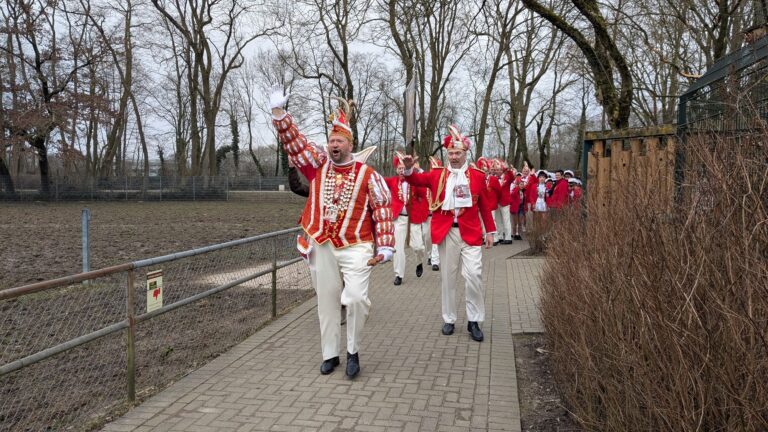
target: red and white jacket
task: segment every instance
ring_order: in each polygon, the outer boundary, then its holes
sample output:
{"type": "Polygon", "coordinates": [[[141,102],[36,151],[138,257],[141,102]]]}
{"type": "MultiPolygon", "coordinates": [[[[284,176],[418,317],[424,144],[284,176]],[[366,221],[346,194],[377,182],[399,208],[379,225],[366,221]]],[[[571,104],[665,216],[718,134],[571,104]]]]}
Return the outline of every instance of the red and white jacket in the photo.
{"type": "Polygon", "coordinates": [[[537,189],[538,183],[538,178],[533,174],[529,174],[526,184],[524,188],[524,194],[525,212],[529,211],[529,207],[532,209],[535,204],[538,197],[538,193],[537,189]]]}
{"type": "Polygon", "coordinates": [[[501,196],[501,186],[498,177],[490,174],[486,174],[485,177],[487,187],[489,192],[488,196],[489,200],[489,204],[492,211],[497,209],[498,207],[501,196]]]}
{"type": "Polygon", "coordinates": [[[425,173],[413,173],[404,177],[412,185],[429,188],[432,197],[436,197],[433,207],[431,225],[431,236],[433,244],[439,244],[443,241],[453,224],[454,218],[456,218],[459,226],[459,230],[462,240],[470,246],[481,246],[483,242],[480,220],[482,219],[488,233],[496,232],[496,228],[491,214],[493,210],[490,205],[493,198],[489,189],[486,184],[484,172],[474,168],[468,168],[465,173],[472,197],[472,206],[467,208],[461,208],[456,215],[453,210],[447,211],[439,208],[445,199],[447,178],[449,173],[446,167],[439,167],[425,173]]]}
{"type": "Polygon", "coordinates": [[[511,205],[512,201],[510,190],[510,186],[515,178],[511,172],[506,172],[499,178],[500,188],[501,188],[500,192],[499,207],[506,207],[511,205]]]}
{"type": "Polygon", "coordinates": [[[368,165],[354,160],[349,165],[337,166],[298,130],[291,115],[287,113],[280,119],[272,119],[280,140],[291,161],[310,181],[310,192],[301,219],[301,225],[306,233],[319,244],[330,241],[336,249],[364,242],[375,242],[377,248],[394,248],[394,227],[391,206],[391,195],[383,177],[368,165]],[[335,222],[331,223],[323,218],[326,183],[338,175],[345,175],[353,185],[347,206],[341,205],[335,222]]]}
{"type": "Polygon", "coordinates": [[[508,184],[506,188],[509,192],[510,202],[510,212],[513,214],[517,214],[519,210],[522,200],[521,178],[517,177],[514,177],[511,183],[508,184]]]}
{"type": "Polygon", "coordinates": [[[555,182],[552,193],[547,202],[547,208],[558,209],[568,206],[568,183],[566,179],[562,179],[555,182]]]}
{"type": "Polygon", "coordinates": [[[392,199],[392,203],[391,207],[395,220],[402,212],[404,206],[408,214],[410,223],[417,224],[423,223],[427,220],[429,213],[426,188],[417,186],[409,185],[402,176],[393,176],[384,178],[391,193],[392,199]],[[402,187],[404,183],[407,187],[402,187]],[[402,192],[405,188],[405,193],[402,192]]]}

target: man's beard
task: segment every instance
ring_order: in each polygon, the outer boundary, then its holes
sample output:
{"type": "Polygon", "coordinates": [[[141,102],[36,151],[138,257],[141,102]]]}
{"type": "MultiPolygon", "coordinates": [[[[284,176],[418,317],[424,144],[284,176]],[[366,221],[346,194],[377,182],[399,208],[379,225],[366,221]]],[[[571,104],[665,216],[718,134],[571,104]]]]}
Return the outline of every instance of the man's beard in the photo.
{"type": "Polygon", "coordinates": [[[329,154],[332,161],[337,164],[343,163],[348,161],[349,159],[349,153],[347,153],[341,150],[337,150],[335,151],[330,151],[329,154]]]}

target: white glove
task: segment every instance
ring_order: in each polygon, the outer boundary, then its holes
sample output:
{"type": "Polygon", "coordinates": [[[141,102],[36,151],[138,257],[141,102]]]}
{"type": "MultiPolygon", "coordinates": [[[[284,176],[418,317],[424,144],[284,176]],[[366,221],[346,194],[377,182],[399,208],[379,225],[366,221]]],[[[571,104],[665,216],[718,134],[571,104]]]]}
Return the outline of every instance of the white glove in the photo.
{"type": "Polygon", "coordinates": [[[392,259],[393,255],[394,252],[392,248],[385,247],[381,247],[377,252],[377,255],[382,255],[383,259],[380,263],[386,262],[392,259]]]}
{"type": "Polygon", "coordinates": [[[280,108],[284,108],[289,98],[290,94],[284,94],[284,90],[282,86],[278,84],[274,84],[271,88],[269,96],[269,105],[270,109],[280,108]]]}

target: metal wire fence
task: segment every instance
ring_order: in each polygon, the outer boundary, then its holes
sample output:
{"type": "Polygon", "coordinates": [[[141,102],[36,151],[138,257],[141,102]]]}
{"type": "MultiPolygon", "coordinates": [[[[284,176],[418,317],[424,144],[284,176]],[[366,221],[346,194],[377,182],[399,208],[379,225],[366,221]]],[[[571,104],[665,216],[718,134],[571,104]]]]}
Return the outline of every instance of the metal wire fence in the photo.
{"type": "Polygon", "coordinates": [[[127,408],[131,402],[145,398],[245,339],[271,319],[313,295],[308,268],[294,252],[297,229],[290,229],[226,243],[0,291],[0,430],[57,430],[70,429],[91,430],[127,408]]]}
{"type": "Polygon", "coordinates": [[[41,192],[39,175],[22,175],[14,178],[15,191],[12,195],[7,191],[0,189],[0,200],[17,200],[26,201],[42,199],[57,201],[87,200],[92,201],[128,201],[219,200],[227,200],[234,191],[271,191],[288,190],[288,177],[229,177],[225,176],[209,177],[194,177],[160,176],[139,177],[131,176],[100,179],[76,177],[54,177],[50,179],[50,192],[46,198],[41,192]]]}

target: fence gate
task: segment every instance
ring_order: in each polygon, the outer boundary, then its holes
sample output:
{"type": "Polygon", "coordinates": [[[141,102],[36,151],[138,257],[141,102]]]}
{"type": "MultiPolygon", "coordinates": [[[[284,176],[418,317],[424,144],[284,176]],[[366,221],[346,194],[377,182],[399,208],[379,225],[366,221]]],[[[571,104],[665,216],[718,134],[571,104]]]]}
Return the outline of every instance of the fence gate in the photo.
{"type": "Polygon", "coordinates": [[[611,205],[612,196],[629,182],[639,182],[647,187],[659,187],[659,198],[671,203],[674,196],[674,174],[676,151],[678,144],[675,124],[648,128],[636,128],[617,131],[586,132],[582,158],[582,173],[586,173],[586,190],[591,194],[595,194],[595,201],[600,209],[611,205]]]}

